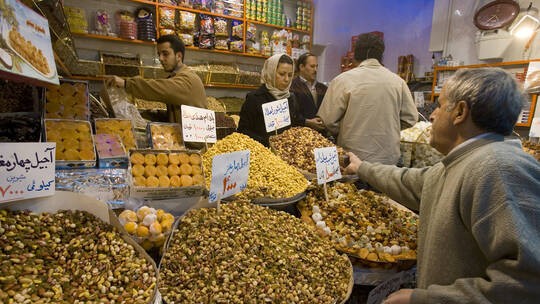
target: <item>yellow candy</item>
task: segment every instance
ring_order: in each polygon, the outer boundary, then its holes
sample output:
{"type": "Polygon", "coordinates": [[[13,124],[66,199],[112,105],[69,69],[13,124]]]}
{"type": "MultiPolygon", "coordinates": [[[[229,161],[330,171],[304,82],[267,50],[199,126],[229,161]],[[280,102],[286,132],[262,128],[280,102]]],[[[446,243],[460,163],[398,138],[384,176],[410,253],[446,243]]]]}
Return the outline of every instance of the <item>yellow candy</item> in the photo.
{"type": "Polygon", "coordinates": [[[165,233],[171,231],[173,223],[174,223],[174,219],[166,219],[161,221],[162,232],[165,233]]]}
{"type": "Polygon", "coordinates": [[[146,226],[140,225],[137,227],[136,234],[139,237],[144,237],[142,238],[148,237],[150,233],[149,234],[149,230],[146,226]]]}
{"type": "Polygon", "coordinates": [[[154,235],[162,233],[162,227],[160,223],[159,222],[155,222],[150,225],[149,230],[152,235],[154,235]]]}
{"type": "Polygon", "coordinates": [[[150,250],[154,245],[151,241],[147,240],[145,240],[141,243],[141,247],[146,250],[150,250]]]}
{"type": "Polygon", "coordinates": [[[138,227],[137,223],[133,222],[127,222],[124,226],[125,230],[130,234],[135,234],[135,231],[136,233],[138,227]]]}

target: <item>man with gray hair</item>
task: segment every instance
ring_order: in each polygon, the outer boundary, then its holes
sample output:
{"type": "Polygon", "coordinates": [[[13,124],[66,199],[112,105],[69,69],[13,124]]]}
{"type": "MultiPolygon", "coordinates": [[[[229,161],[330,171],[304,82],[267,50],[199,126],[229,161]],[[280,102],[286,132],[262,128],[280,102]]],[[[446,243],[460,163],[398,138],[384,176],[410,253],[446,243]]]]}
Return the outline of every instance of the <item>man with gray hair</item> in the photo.
{"type": "Polygon", "coordinates": [[[341,74],[332,80],[317,114],[322,120],[326,128],[337,140],[338,145],[368,161],[396,165],[400,157],[400,130],[410,127],[415,124],[418,118],[418,113],[408,86],[403,79],[380,64],[385,47],[381,37],[373,33],[359,35],[355,45],[354,56],[355,61],[359,63],[357,67],[341,74]]]}
{"type": "Polygon", "coordinates": [[[360,178],[398,202],[414,210],[419,210],[417,288],[400,290],[388,296],[384,303],[389,304],[422,303],[540,303],[540,165],[534,158],[523,151],[519,141],[512,139],[505,139],[512,131],[522,107],[523,97],[513,76],[500,68],[461,69],[446,81],[439,97],[439,106],[430,117],[432,124],[430,145],[446,156],[432,167],[421,168],[401,168],[362,161],[350,152],[351,163],[345,170],[349,173],[356,173],[360,178]]]}

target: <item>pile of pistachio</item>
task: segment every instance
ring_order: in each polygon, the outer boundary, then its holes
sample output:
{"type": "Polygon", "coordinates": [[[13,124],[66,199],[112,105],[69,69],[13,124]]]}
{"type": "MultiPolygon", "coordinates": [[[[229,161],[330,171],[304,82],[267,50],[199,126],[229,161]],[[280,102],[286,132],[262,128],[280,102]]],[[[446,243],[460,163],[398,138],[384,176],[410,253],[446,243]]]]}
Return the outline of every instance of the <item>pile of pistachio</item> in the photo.
{"type": "Polygon", "coordinates": [[[54,214],[48,213],[37,214],[26,211],[14,211],[0,210],[0,303],[149,303],[152,299],[157,281],[155,267],[140,254],[129,244],[124,241],[114,227],[91,214],[83,211],[60,211],[54,214]]]}
{"type": "Polygon", "coordinates": [[[184,216],[175,231],[161,263],[160,272],[159,291],[167,304],[178,303],[340,303],[346,300],[352,279],[352,268],[347,256],[339,255],[329,242],[319,236],[300,220],[288,214],[252,204],[245,201],[237,201],[220,206],[219,212],[217,208],[207,208],[192,210],[184,216]]]}
{"type": "Polygon", "coordinates": [[[234,133],[219,141],[206,152],[203,155],[203,163],[206,179],[206,184],[208,188],[210,187],[212,163],[213,157],[220,154],[228,153],[245,150],[250,150],[250,162],[248,183],[247,188],[237,195],[238,198],[247,199],[251,199],[264,197],[273,198],[289,198],[305,191],[307,187],[308,183],[301,173],[274,154],[268,149],[258,142],[243,134],[238,133],[234,133]]]}

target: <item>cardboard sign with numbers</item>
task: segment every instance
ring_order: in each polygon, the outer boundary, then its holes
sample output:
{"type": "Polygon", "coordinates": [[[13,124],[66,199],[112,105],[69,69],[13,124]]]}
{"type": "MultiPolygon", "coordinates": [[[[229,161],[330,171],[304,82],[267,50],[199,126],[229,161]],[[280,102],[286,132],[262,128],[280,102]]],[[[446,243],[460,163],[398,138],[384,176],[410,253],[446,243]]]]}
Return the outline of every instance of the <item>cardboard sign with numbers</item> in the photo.
{"type": "Polygon", "coordinates": [[[240,192],[247,187],[249,172],[250,150],[244,150],[235,152],[217,155],[212,160],[212,176],[209,194],[209,202],[212,203],[240,192]]]}
{"type": "Polygon", "coordinates": [[[55,155],[56,143],[0,143],[0,202],[5,202],[24,199],[53,195],[55,190],[55,155]]]}
{"type": "Polygon", "coordinates": [[[189,142],[202,142],[213,143],[217,142],[215,113],[213,111],[200,108],[183,105],[181,106],[182,118],[182,128],[184,141],[189,142]]]}

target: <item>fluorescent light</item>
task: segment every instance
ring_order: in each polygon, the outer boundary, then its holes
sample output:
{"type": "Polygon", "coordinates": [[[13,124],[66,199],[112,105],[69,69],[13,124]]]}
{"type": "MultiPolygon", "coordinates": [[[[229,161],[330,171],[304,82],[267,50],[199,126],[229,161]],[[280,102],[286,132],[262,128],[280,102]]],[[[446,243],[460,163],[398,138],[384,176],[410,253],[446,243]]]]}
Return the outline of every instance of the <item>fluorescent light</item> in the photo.
{"type": "Polygon", "coordinates": [[[540,20],[536,16],[539,10],[529,5],[529,7],[526,11],[522,12],[510,27],[509,29],[511,34],[519,38],[526,38],[531,37],[533,33],[537,30],[540,25],[540,20]]]}

